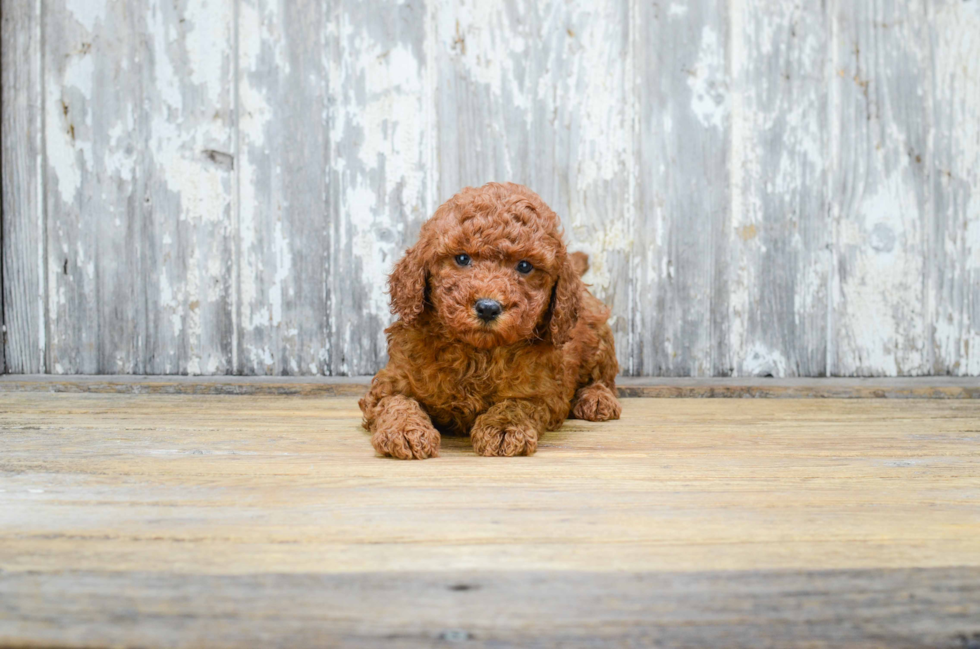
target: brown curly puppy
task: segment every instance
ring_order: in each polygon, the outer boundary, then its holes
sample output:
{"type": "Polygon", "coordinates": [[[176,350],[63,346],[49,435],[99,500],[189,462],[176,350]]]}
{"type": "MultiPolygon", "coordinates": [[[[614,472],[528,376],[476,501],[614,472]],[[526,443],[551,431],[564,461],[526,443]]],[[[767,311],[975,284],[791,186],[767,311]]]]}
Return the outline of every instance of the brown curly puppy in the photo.
{"type": "Polygon", "coordinates": [[[380,454],[405,459],[437,457],[441,431],[469,435],[478,454],[490,456],[533,455],[540,432],[557,429],[568,415],[597,422],[619,418],[621,409],[614,390],[618,369],[607,307],[590,294],[580,277],[587,269],[587,257],[581,253],[567,254],[557,216],[535,193],[520,185],[491,183],[479,188],[466,188],[440,207],[422,227],[418,243],[398,262],[389,280],[392,310],[401,318],[386,330],[390,361],[374,378],[368,394],[360,401],[365,427],[373,433],[371,443],[380,454]]]}

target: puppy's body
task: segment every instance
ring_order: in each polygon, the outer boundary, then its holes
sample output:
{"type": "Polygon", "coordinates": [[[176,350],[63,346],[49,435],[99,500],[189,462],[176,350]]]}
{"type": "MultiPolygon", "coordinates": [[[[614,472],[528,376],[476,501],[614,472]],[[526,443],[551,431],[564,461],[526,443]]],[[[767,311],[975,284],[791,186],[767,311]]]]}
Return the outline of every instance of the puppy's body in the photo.
{"type": "Polygon", "coordinates": [[[517,455],[534,453],[539,433],[559,427],[570,412],[576,417],[598,421],[618,418],[620,409],[614,393],[617,366],[612,335],[607,323],[609,310],[589,293],[579,276],[586,268],[584,256],[568,255],[562,240],[557,217],[534,193],[518,185],[492,183],[478,189],[468,188],[443,205],[423,227],[419,243],[399,262],[390,280],[393,309],[401,318],[387,330],[390,362],[374,379],[368,395],[360,401],[365,426],[373,432],[372,443],[381,454],[407,459],[437,456],[440,431],[470,435],[477,452],[486,455],[517,455]],[[476,303],[489,301],[497,305],[491,319],[474,311],[476,303]]]}

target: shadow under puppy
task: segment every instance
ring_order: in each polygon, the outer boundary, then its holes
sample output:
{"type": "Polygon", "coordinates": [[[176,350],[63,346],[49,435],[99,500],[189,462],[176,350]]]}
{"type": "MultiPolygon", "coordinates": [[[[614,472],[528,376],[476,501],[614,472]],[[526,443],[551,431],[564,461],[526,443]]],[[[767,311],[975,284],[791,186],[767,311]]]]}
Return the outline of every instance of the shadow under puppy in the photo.
{"type": "Polygon", "coordinates": [[[400,317],[387,331],[389,363],[373,378],[369,392],[359,403],[373,446],[379,454],[405,459],[420,459],[438,456],[440,433],[469,434],[476,453],[488,456],[533,455],[540,432],[557,429],[569,415],[596,422],[619,418],[621,409],[614,390],[618,368],[612,334],[607,322],[610,310],[590,293],[579,277],[588,269],[584,253],[567,253],[557,215],[531,190],[513,183],[490,183],[479,188],[466,188],[442,205],[422,227],[419,240],[396,265],[389,281],[392,311],[400,317]]]}

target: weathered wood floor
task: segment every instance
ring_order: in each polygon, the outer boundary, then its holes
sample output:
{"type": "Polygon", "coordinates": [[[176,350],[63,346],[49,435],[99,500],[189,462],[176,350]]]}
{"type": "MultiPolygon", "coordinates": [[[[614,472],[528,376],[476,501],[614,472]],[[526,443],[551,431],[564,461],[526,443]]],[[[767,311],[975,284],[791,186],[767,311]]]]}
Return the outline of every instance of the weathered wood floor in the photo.
{"type": "Polygon", "coordinates": [[[0,394],[0,646],[285,646],[408,646],[458,643],[471,646],[858,647],[980,647],[980,400],[732,400],[626,399],[623,420],[606,425],[574,421],[544,438],[533,458],[487,459],[474,456],[465,439],[446,439],[441,459],[408,463],[374,457],[353,398],[25,393],[0,394]]]}

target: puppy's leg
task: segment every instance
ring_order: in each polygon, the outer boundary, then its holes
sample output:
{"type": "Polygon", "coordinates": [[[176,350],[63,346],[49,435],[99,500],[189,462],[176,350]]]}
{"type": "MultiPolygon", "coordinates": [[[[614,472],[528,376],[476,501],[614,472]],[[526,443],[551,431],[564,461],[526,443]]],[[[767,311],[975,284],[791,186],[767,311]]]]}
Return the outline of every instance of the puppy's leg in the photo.
{"type": "Polygon", "coordinates": [[[600,382],[595,382],[577,390],[572,405],[572,416],[578,419],[598,422],[619,419],[621,413],[621,405],[611,388],[600,382]]]}
{"type": "Polygon", "coordinates": [[[621,406],[616,396],[615,379],[618,369],[612,333],[608,325],[604,322],[595,329],[596,343],[584,366],[579,379],[579,387],[572,401],[571,415],[575,418],[591,421],[606,421],[620,418],[621,406]]]}
{"type": "Polygon", "coordinates": [[[554,420],[559,423],[564,418],[564,414],[558,417],[554,416],[543,402],[519,399],[509,399],[494,405],[476,419],[470,433],[471,441],[476,452],[484,456],[508,456],[531,455],[536,451],[539,433],[550,427],[555,428],[554,420]]]}
{"type": "Polygon", "coordinates": [[[383,397],[371,405],[370,415],[366,412],[366,426],[372,433],[371,444],[379,454],[400,459],[424,459],[438,456],[441,439],[439,432],[434,428],[428,415],[414,399],[398,394],[383,397]]]}

